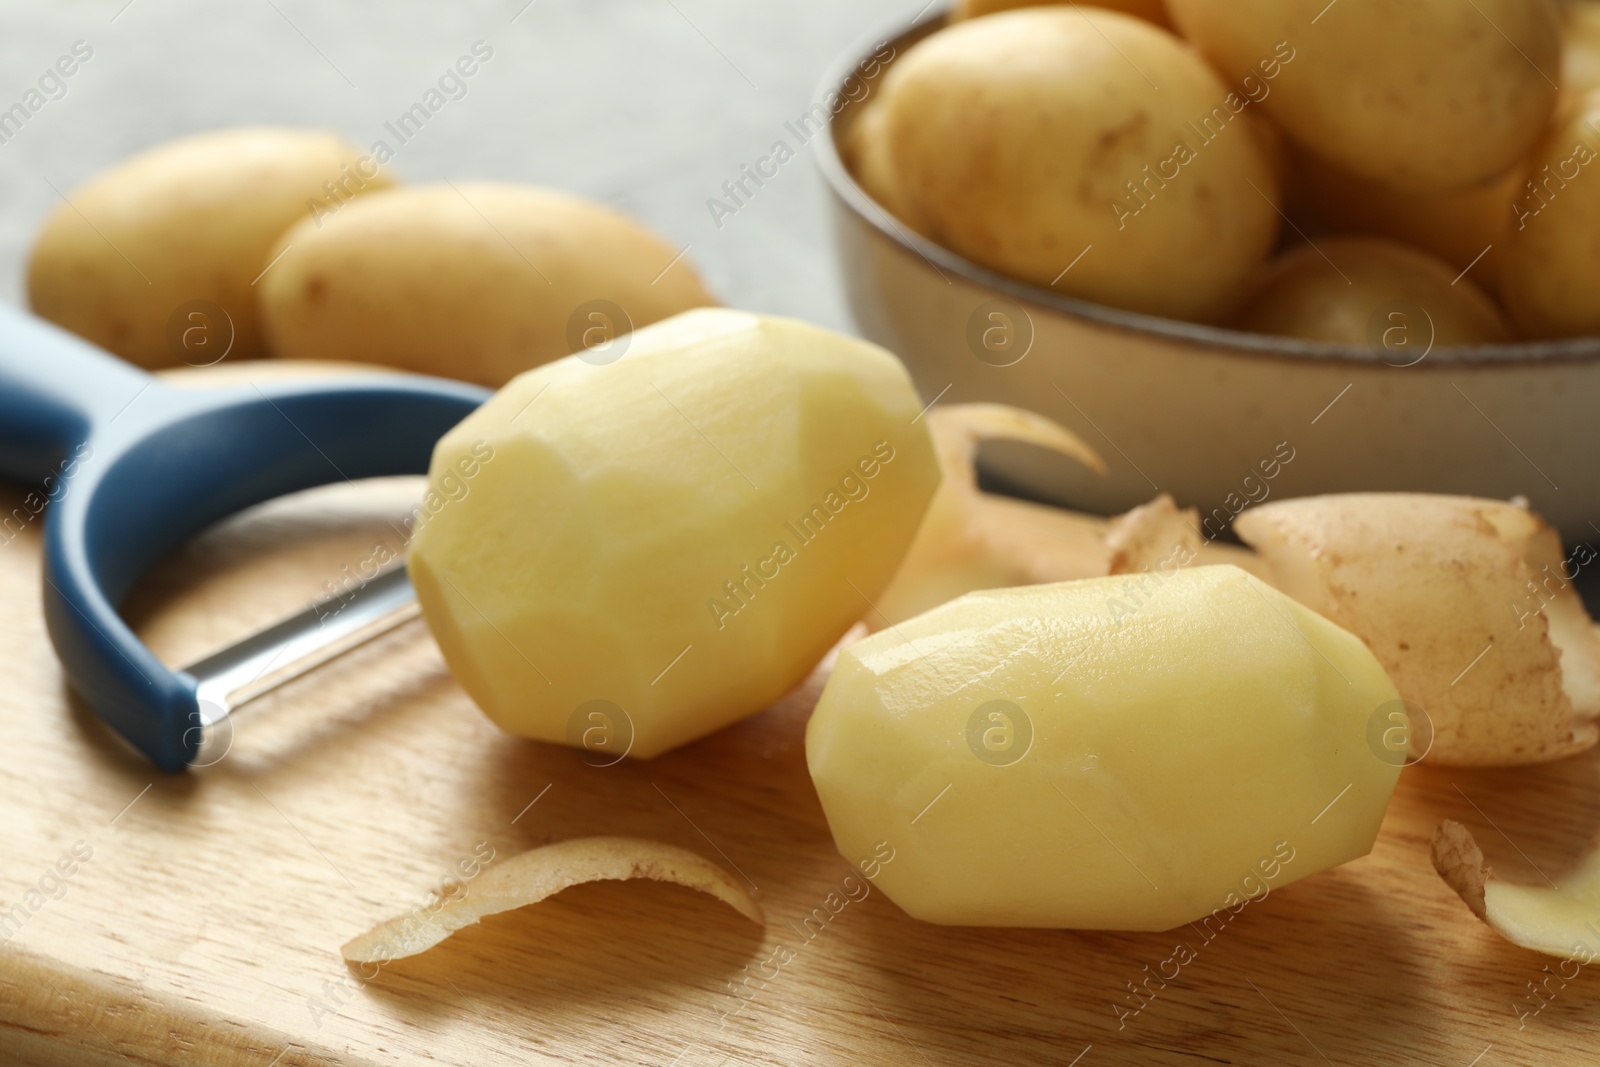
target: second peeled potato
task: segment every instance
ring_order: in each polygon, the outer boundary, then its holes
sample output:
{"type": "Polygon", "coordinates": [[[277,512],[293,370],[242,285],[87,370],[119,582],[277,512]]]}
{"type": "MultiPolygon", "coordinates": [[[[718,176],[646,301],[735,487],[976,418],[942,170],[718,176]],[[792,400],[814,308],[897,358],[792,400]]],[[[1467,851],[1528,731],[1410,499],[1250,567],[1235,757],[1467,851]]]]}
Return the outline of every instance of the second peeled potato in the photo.
{"type": "Polygon", "coordinates": [[[447,183],[399,189],[353,202],[328,219],[303,221],[280,238],[281,261],[261,280],[262,326],[274,355],[285,358],[357,360],[498,386],[526,369],[592,346],[608,360],[606,349],[633,329],[713,301],[679,251],[645,227],[610,208],[555,190],[496,183],[447,183]]]}

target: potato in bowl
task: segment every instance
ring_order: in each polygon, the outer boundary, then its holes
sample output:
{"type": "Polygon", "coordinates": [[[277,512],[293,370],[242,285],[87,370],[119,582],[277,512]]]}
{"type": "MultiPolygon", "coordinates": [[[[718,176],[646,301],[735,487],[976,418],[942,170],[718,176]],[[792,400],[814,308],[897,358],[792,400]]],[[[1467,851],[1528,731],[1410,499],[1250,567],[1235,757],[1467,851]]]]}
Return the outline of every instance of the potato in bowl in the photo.
{"type": "MultiPolygon", "coordinates": [[[[903,357],[926,401],[1007,403],[1050,417],[1105,451],[1107,472],[1097,475],[1025,445],[995,441],[980,457],[986,475],[1035,497],[1103,514],[1125,511],[1149,500],[1153,485],[1198,504],[1206,514],[1240,492],[1240,478],[1287,441],[1305,460],[1275,494],[1421,490],[1506,499],[1521,493],[1554,522],[1576,530],[1600,512],[1600,490],[1587,475],[1600,458],[1600,439],[1584,431],[1600,398],[1600,338],[1581,330],[1527,340],[1499,278],[1514,221],[1508,197],[1535,176],[1533,159],[1475,189],[1457,193],[1390,193],[1376,182],[1361,180],[1362,210],[1341,215],[1322,210],[1347,171],[1288,142],[1263,108],[1305,57],[1256,66],[1250,82],[1228,83],[1265,135],[1262,149],[1279,175],[1280,241],[1266,248],[1210,322],[1145,312],[1066,288],[1104,247],[1098,243],[1053,287],[964,252],[905,206],[904,180],[881,135],[894,72],[924,44],[952,31],[947,14],[935,10],[914,22],[874,34],[830,68],[817,92],[837,91],[864,56],[889,51],[895,58],[835,120],[832,138],[817,141],[819,165],[829,183],[845,294],[860,332],[903,357]],[[1220,325],[1245,311],[1253,285],[1271,261],[1314,242],[1351,274],[1330,241],[1337,236],[1391,240],[1453,267],[1440,284],[1454,293],[1475,284],[1498,316],[1512,323],[1509,337],[1475,344],[1435,342],[1420,363],[1370,343],[1285,336],[1220,325]],[[1009,339],[1004,351],[987,350],[989,336],[1009,339]]],[[[1568,211],[1581,220],[1583,198],[1569,180],[1568,211]]],[[[1577,223],[1558,228],[1580,250],[1586,239],[1577,223]]],[[[1028,13],[973,17],[955,30],[1028,13]]],[[[1559,202],[1533,221],[1559,219],[1559,202]]],[[[1151,207],[1128,226],[1154,219],[1151,207]]]]}
{"type": "Polygon", "coordinates": [[[881,82],[881,149],[904,210],[929,236],[968,258],[1039,286],[1134,310],[1180,317],[1212,317],[1276,241],[1278,180],[1266,136],[1243,110],[1229,106],[1230,89],[1181,41],[1145,20],[1110,11],[1046,5],[961,22],[920,42],[900,59],[881,82]]]}

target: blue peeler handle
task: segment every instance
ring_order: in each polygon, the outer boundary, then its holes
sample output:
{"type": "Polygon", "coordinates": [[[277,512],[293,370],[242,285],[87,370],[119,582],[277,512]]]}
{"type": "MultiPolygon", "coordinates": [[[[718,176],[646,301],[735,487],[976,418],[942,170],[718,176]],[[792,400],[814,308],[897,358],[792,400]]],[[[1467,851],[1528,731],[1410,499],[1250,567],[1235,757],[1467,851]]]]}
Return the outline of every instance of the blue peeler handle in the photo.
{"type": "Polygon", "coordinates": [[[380,374],[214,389],[173,387],[51,324],[14,309],[0,307],[0,476],[26,484],[51,501],[44,526],[43,601],[48,631],[72,689],[111,726],[163,770],[181,770],[195,759],[201,734],[195,678],[162,664],[119,617],[116,607],[146,569],[206,525],[264,500],[329,482],[426,471],[435,441],[490,395],[478,386],[408,375],[380,374]]]}

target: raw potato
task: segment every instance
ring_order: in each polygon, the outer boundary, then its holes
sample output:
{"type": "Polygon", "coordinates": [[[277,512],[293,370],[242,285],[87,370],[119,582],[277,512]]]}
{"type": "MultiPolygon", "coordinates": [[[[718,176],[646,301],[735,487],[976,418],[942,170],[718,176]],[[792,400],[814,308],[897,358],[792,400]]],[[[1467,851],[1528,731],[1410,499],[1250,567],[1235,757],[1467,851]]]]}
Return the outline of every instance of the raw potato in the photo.
{"type": "Polygon", "coordinates": [[[940,487],[898,572],[865,620],[872,629],[892,625],[974,590],[1054,582],[1155,569],[1169,571],[1190,564],[1232,563],[1255,574],[1262,566],[1253,554],[1236,546],[1201,540],[1195,509],[1178,510],[1167,494],[1112,520],[980,491],[977,483],[976,452],[983,441],[1005,440],[1029,443],[1076,459],[1097,472],[1104,469],[1100,456],[1064,427],[1036,413],[999,404],[979,403],[933,407],[926,417],[942,470],[940,487]]]}
{"type": "MultiPolygon", "coordinates": [[[[1067,0],[958,0],[951,15],[952,20],[968,19],[996,13],[1017,8],[1067,2],[1067,0]]],[[[1097,0],[1089,6],[1114,10],[1137,16],[1164,27],[1170,27],[1163,0],[1097,0]]]]}
{"type": "Polygon", "coordinates": [[[909,209],[931,238],[985,266],[1056,291],[1134,311],[1184,318],[1212,318],[1224,311],[1239,283],[1272,249],[1279,227],[1277,175],[1247,101],[1230,110],[1230,90],[1184,43],[1142,19],[1088,7],[1047,6],[1018,10],[955,24],[919,42],[896,61],[883,79],[884,125],[894,172],[909,209]],[[1188,124],[1215,126],[1203,141],[1188,124]]]}
{"type": "Polygon", "coordinates": [[[372,159],[334,133],[280,128],[240,128],[200,134],[157,146],[118,164],[70,192],[46,222],[34,245],[28,268],[28,294],[34,312],[141,366],[205,365],[219,358],[250,359],[264,355],[252,282],[260,275],[280,234],[319,205],[325,214],[335,204],[393,184],[372,159]],[[195,319],[179,309],[198,300],[217,305],[231,318],[232,347],[227,349],[228,325],[203,309],[195,319]],[[180,323],[169,338],[169,324],[176,314],[180,323]]]}
{"type": "Polygon", "coordinates": [[[1600,735],[1594,720],[1600,712],[1600,640],[1569,580],[1558,534],[1522,505],[1464,497],[1396,493],[1334,495],[1270,503],[1247,510],[1235,523],[1237,534],[1263,556],[1278,588],[1366,641],[1404,696],[1431,718],[1434,740],[1428,759],[1449,765],[1513,765],[1557,759],[1592,747],[1600,735]]]}
{"type": "Polygon", "coordinates": [[[1235,567],[1217,566],[974,593],[844,648],[806,732],[807,762],[840,853],[853,863],[886,840],[897,856],[875,883],[912,917],[944,924],[1166,930],[1368,852],[1400,771],[1370,750],[1365,736],[1374,711],[1397,698],[1394,687],[1362,642],[1235,567]]]}
{"type": "Polygon", "coordinates": [[[1291,183],[1297,214],[1304,216],[1308,230],[1390,238],[1429,253],[1449,263],[1458,272],[1471,268],[1468,277],[1483,286],[1492,287],[1512,222],[1511,203],[1525,181],[1520,165],[1484,186],[1451,193],[1408,193],[1390,189],[1301,151],[1293,153],[1294,174],[1291,183]]]}
{"type": "Polygon", "coordinates": [[[1380,348],[1388,362],[1410,365],[1434,348],[1504,342],[1512,335],[1496,305],[1467,278],[1456,280],[1458,272],[1419,251],[1379,238],[1330,238],[1289,251],[1267,269],[1235,323],[1238,328],[1258,333],[1380,348]]]}
{"type": "Polygon", "coordinates": [[[1292,139],[1344,168],[1392,188],[1421,192],[1463,191],[1483,184],[1510,170],[1532,147],[1556,102],[1561,42],[1556,13],[1547,0],[1415,0],[1402,4],[1384,0],[1216,0],[1169,0],[1169,11],[1178,28],[1230,79],[1238,81],[1284,42],[1297,54],[1261,105],[1292,139]]]}
{"type": "Polygon", "coordinates": [[[517,377],[440,441],[432,459],[429,499],[442,502],[416,533],[408,560],[422,610],[456,678],[493,721],[514,734],[598,750],[609,758],[652,757],[766,707],[793,687],[881,594],[905,554],[937,485],[939,472],[916,393],[901,363],[881,348],[795,321],[706,308],[639,330],[619,363],[595,367],[573,356],[517,377]]]}
{"type": "Polygon", "coordinates": [[[849,125],[840,148],[842,160],[863,191],[896,220],[918,233],[926,232],[926,223],[917,221],[902,192],[898,176],[894,169],[884,128],[887,111],[881,102],[881,94],[874,94],[861,108],[861,112],[849,125]]]}
{"type": "Polygon", "coordinates": [[[715,896],[758,925],[766,922],[761,907],[741,882],[719,866],[687,850],[652,840],[622,837],[590,837],[565,841],[525,851],[492,867],[463,888],[464,894],[389,920],[345,944],[341,951],[346,960],[359,963],[382,963],[419,954],[482,918],[536,903],[575,885],[594,881],[644,879],[674,883],[715,896]]]}
{"type": "MultiPolygon", "coordinates": [[[[523,371],[589,346],[624,345],[619,335],[687,309],[714,303],[678,250],[630,218],[610,208],[562,192],[508,184],[464,183],[411,187],[361,201],[319,227],[308,220],[283,236],[280,246],[294,246],[260,285],[264,326],[274,354],[285,358],[359,360],[498,387],[523,371]]],[[[616,358],[602,346],[599,360],[616,358]]]]}
{"type": "Polygon", "coordinates": [[[1512,206],[1513,216],[1501,272],[1500,295],[1510,314],[1525,333],[1539,338],[1600,334],[1600,304],[1595,279],[1600,276],[1600,89],[1574,100],[1566,117],[1553,128],[1535,154],[1512,206]]]}

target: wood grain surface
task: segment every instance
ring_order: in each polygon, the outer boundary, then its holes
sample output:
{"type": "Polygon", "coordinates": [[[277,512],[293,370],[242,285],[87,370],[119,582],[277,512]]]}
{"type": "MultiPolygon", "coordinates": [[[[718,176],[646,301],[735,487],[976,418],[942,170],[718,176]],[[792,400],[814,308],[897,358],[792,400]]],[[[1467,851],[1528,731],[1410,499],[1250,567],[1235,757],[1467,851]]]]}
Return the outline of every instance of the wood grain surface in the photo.
{"type": "MultiPolygon", "coordinates": [[[[1556,879],[1600,818],[1595,758],[1509,771],[1408,769],[1371,856],[1271,892],[1208,943],[1190,929],[1161,934],[943,928],[912,921],[878,892],[847,906],[811,941],[796,928],[850,870],[834,849],[805,768],[802,733],[820,676],[771,710],[653,762],[590,767],[581,753],[504,736],[479,714],[448,674],[424,626],[416,622],[245,709],[226,759],[182,776],[156,774],[68,696],[40,619],[38,524],[0,549],[0,917],[0,996],[0,1062],[43,1065],[580,1064],[922,1064],[1435,1064],[1455,1067],[1592,1062],[1600,976],[1581,971],[1534,1015],[1525,983],[1544,979],[1544,958],[1505,943],[1476,921],[1430,869],[1425,842],[1443,816],[1467,823],[1503,874],[1556,879]],[[370,979],[342,963],[337,946],[377,922],[423,903],[461,861],[587,834],[636,834],[678,844],[726,865],[756,885],[770,920],[764,932],[715,900],[675,886],[638,882],[586,885],[462,932],[425,957],[388,964],[370,979]],[[1182,941],[1196,958],[1120,1026],[1116,1007],[1182,941]],[[795,955],[742,1006],[726,994],[781,943],[795,955]]],[[[146,578],[124,611],[164,660],[179,665],[300,607],[385,540],[418,489],[413,478],[323,488],[257,508],[207,531],[146,578]]],[[[16,507],[27,487],[1,486],[0,507],[16,507]]]]}

